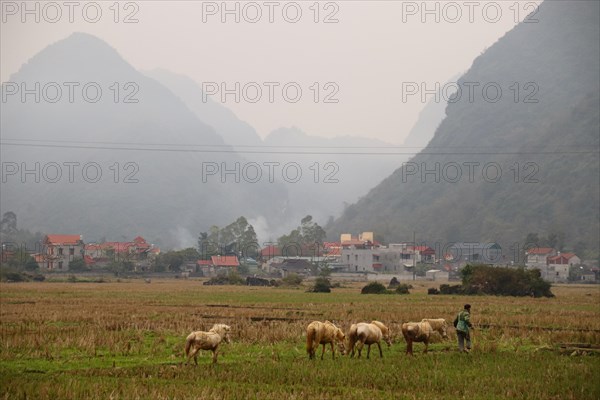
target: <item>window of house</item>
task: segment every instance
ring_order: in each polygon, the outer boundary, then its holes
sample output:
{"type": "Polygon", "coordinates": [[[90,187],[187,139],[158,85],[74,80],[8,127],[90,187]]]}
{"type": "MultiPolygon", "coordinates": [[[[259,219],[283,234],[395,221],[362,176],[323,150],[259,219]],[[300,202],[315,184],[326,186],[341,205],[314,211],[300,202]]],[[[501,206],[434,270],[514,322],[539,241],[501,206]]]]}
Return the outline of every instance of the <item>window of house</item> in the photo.
{"type": "Polygon", "coordinates": [[[75,250],[74,248],[70,248],[69,251],[69,255],[73,256],[75,254],[75,250]]]}
{"type": "Polygon", "coordinates": [[[58,248],[58,255],[63,255],[63,248],[58,248]]]}
{"type": "Polygon", "coordinates": [[[63,263],[61,260],[58,264],[58,269],[63,269],[63,263]]]}

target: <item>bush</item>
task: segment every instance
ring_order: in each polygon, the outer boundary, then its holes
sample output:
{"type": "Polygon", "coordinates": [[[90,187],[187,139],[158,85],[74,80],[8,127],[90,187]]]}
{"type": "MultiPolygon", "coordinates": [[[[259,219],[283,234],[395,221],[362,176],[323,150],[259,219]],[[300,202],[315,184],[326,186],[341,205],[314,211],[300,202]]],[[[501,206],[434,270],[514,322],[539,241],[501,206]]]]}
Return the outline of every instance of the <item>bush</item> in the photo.
{"type": "Polygon", "coordinates": [[[312,290],[312,292],[323,293],[330,293],[331,291],[331,285],[330,280],[324,277],[319,277],[315,280],[315,284],[312,290]]]}
{"type": "Polygon", "coordinates": [[[550,290],[551,284],[541,279],[540,270],[526,270],[522,267],[517,269],[501,267],[493,267],[485,265],[475,265],[473,266],[467,265],[462,273],[463,279],[463,284],[466,294],[482,294],[495,295],[518,296],[549,297],[554,297],[550,290]]]}
{"type": "Polygon", "coordinates": [[[399,294],[410,294],[409,289],[413,288],[412,287],[412,285],[406,284],[399,284],[395,290],[396,293],[399,294]]]}
{"type": "Polygon", "coordinates": [[[428,288],[428,295],[435,295],[440,294],[440,291],[438,289],[434,288],[428,288]]]}
{"type": "Polygon", "coordinates": [[[281,280],[284,285],[293,286],[298,286],[302,284],[303,279],[304,278],[299,275],[295,273],[290,273],[285,277],[281,279],[281,280]]]}
{"type": "Polygon", "coordinates": [[[463,294],[463,290],[462,285],[454,285],[442,284],[439,289],[439,293],[444,294],[463,294]]]}
{"type": "Polygon", "coordinates": [[[371,282],[365,286],[361,289],[361,294],[386,294],[390,292],[385,288],[385,286],[384,285],[378,282],[371,282]]]}
{"type": "Polygon", "coordinates": [[[492,267],[487,265],[466,265],[461,272],[462,280],[462,285],[451,286],[446,284],[440,285],[440,294],[464,294],[468,295],[479,294],[513,296],[554,297],[550,290],[551,284],[541,279],[540,270],[526,270],[523,268],[492,267]]]}
{"type": "Polygon", "coordinates": [[[240,275],[235,272],[231,272],[227,275],[221,275],[211,278],[207,281],[202,284],[206,285],[241,285],[245,284],[245,282],[240,275]]]}
{"type": "Polygon", "coordinates": [[[0,268],[0,281],[7,282],[21,282],[36,281],[40,282],[45,280],[45,276],[41,274],[22,272],[9,268],[0,268]]]}

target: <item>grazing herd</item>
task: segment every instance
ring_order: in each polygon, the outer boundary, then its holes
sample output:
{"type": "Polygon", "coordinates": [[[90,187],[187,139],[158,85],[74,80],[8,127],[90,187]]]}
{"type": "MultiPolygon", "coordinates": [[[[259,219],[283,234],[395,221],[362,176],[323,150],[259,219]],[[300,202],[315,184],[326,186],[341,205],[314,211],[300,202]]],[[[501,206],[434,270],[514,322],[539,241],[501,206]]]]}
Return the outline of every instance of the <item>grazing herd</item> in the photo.
{"type": "MultiPolygon", "coordinates": [[[[314,359],[318,346],[322,345],[321,360],[324,356],[326,345],[330,345],[333,359],[335,359],[336,345],[342,355],[347,354],[354,358],[356,348],[360,359],[363,346],[367,345],[367,358],[369,358],[371,344],[377,344],[381,358],[383,354],[380,343],[382,339],[390,348],[392,342],[389,328],[379,321],[363,322],[351,325],[347,335],[333,323],[329,321],[322,322],[313,320],[306,328],[306,348],[310,359],[314,359]]],[[[197,366],[197,354],[199,350],[211,350],[213,354],[213,363],[217,363],[218,349],[221,342],[230,343],[230,326],[223,324],[215,324],[208,332],[196,331],[189,334],[186,340],[185,348],[186,366],[192,357],[197,366]]],[[[408,322],[402,324],[402,333],[407,343],[406,354],[413,355],[413,342],[424,342],[426,354],[430,339],[433,333],[438,332],[445,340],[447,336],[447,322],[443,319],[424,319],[419,322],[408,322]]]]}

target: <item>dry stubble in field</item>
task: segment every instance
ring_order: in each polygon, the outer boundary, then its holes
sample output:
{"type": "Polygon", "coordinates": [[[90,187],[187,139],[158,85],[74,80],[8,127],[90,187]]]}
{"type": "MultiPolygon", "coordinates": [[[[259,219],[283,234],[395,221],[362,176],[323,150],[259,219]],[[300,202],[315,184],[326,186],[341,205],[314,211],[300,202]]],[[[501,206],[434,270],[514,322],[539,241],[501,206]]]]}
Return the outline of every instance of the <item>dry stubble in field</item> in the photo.
{"type": "MultiPolygon", "coordinates": [[[[500,397],[523,388],[522,398],[594,398],[600,391],[593,378],[600,368],[597,356],[570,357],[550,350],[561,343],[600,344],[600,290],[591,286],[553,288],[557,298],[546,299],[495,297],[427,296],[426,285],[417,285],[410,295],[360,295],[360,285],[352,284],[328,294],[305,293],[303,289],[202,286],[199,281],[172,281],[104,283],[44,283],[2,284],[0,302],[0,354],[2,377],[1,393],[6,399],[23,392],[29,397],[60,397],[77,398],[85,394],[102,397],[114,390],[117,397],[218,397],[229,392],[243,398],[259,391],[268,399],[286,393],[285,397],[357,397],[368,394],[411,396],[410,385],[431,384],[423,377],[407,374],[415,363],[437,371],[432,394],[441,397],[458,395],[469,386],[462,383],[461,372],[453,366],[457,363],[463,366],[462,372],[490,379],[489,392],[500,397]],[[304,328],[311,320],[333,320],[345,330],[354,322],[380,319],[392,329],[394,345],[385,351],[385,360],[369,360],[380,369],[364,366],[364,360],[341,359],[320,361],[318,377],[305,371],[315,367],[306,360],[304,328]],[[422,347],[416,346],[417,357],[410,360],[403,355],[404,345],[399,328],[402,322],[430,317],[442,317],[450,321],[466,301],[473,303],[473,320],[478,327],[474,333],[475,351],[470,359],[456,358],[453,329],[449,341],[433,343],[431,355],[421,355],[422,347]],[[198,370],[182,368],[184,338],[191,330],[208,329],[215,321],[232,325],[234,343],[224,347],[220,365],[197,381],[198,370]],[[553,377],[550,386],[528,382],[537,372],[542,380],[553,377]]],[[[486,392],[474,391],[484,398],[486,392]]],[[[208,364],[208,355],[200,360],[208,364]]]]}

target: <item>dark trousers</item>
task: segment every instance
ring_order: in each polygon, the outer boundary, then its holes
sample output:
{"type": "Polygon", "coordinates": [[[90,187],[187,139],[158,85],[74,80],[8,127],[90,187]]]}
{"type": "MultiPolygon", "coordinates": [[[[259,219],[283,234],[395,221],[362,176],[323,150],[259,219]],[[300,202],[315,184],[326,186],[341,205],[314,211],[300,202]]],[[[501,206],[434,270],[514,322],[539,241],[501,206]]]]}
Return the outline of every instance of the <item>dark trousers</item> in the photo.
{"type": "Polygon", "coordinates": [[[471,343],[470,334],[467,332],[457,331],[458,345],[459,351],[464,351],[464,343],[466,339],[466,349],[469,350],[471,349],[471,343]]]}

